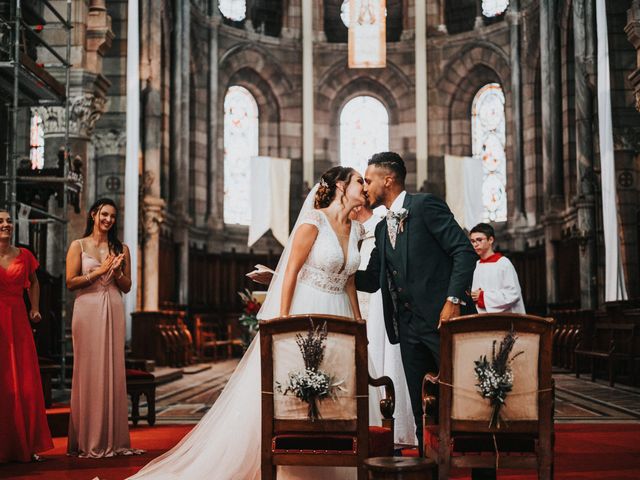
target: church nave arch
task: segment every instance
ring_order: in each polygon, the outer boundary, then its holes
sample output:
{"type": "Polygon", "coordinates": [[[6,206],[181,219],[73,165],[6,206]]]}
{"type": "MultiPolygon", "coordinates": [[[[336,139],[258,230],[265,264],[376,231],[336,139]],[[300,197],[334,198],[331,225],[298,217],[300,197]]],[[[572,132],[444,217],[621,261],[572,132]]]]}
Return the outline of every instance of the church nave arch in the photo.
{"type": "MultiPolygon", "coordinates": [[[[395,64],[389,62],[386,69],[369,71],[365,74],[344,68],[344,61],[338,61],[324,73],[318,82],[315,94],[315,114],[316,123],[315,134],[316,152],[322,151],[321,155],[316,154],[314,169],[317,175],[331,166],[340,164],[340,116],[344,107],[350,100],[362,96],[370,96],[382,103],[388,115],[389,141],[389,149],[398,152],[404,156],[409,145],[415,142],[415,129],[408,126],[415,124],[415,95],[413,83],[395,64]],[[408,134],[410,139],[406,140],[408,134]]],[[[412,174],[416,166],[410,164],[408,169],[412,174]]]]}

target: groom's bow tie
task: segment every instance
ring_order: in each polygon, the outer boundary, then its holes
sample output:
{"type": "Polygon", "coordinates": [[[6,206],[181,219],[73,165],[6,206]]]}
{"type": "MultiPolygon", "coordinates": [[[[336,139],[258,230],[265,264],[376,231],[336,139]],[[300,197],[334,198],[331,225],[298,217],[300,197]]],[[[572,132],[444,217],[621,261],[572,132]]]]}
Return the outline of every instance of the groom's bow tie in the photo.
{"type": "Polygon", "coordinates": [[[389,239],[393,248],[395,249],[396,240],[397,238],[398,232],[403,230],[403,223],[406,218],[408,213],[406,209],[401,210],[396,212],[397,211],[388,210],[386,216],[386,223],[387,221],[389,239]]]}

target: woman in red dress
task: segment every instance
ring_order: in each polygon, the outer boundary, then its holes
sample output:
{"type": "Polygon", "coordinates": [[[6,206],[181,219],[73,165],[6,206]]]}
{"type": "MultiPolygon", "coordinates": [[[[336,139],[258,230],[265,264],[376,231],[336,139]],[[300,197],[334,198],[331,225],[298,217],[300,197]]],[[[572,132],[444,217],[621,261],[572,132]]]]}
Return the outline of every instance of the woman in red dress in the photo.
{"type": "Polygon", "coordinates": [[[5,210],[0,209],[0,463],[12,461],[27,462],[38,459],[36,453],[54,448],[47,422],[37,355],[29,320],[37,323],[42,319],[39,310],[39,285],[35,272],[38,267],[38,262],[28,250],[11,245],[13,226],[10,214],[5,210]],[[32,307],[28,318],[22,292],[27,287],[32,307]]]}

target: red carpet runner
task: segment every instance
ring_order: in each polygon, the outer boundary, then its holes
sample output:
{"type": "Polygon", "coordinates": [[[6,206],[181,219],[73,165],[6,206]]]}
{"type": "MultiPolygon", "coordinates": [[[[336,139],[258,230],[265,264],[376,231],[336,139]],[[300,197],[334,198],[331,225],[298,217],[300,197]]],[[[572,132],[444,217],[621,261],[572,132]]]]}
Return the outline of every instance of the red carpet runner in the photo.
{"type": "MultiPolygon", "coordinates": [[[[615,480],[640,478],[640,424],[562,424],[556,426],[556,479],[584,479],[615,480]]],[[[71,458],[65,455],[66,438],[55,438],[55,448],[44,455],[48,461],[40,463],[0,465],[0,478],[22,480],[90,480],[98,475],[101,480],[121,480],[134,473],[146,463],[176,444],[193,426],[187,425],[140,427],[131,430],[132,447],[147,450],[145,455],[130,457],[120,457],[97,460],[71,458]]],[[[534,472],[505,471],[499,471],[498,478],[508,480],[532,480],[536,478],[534,472]]],[[[454,480],[470,478],[469,472],[461,471],[453,475],[454,480]]]]}

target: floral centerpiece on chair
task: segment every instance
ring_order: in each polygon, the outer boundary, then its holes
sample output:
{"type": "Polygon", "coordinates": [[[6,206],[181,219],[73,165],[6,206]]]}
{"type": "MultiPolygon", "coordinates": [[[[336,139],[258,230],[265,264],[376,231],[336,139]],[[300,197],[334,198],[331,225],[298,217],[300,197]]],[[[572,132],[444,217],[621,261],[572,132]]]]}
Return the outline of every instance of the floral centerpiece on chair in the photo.
{"type": "Polygon", "coordinates": [[[242,300],[243,304],[243,310],[241,315],[239,318],[239,322],[245,329],[244,342],[247,347],[251,341],[255,336],[259,328],[259,325],[257,315],[261,307],[261,303],[255,297],[250,290],[246,289],[244,292],[238,292],[238,293],[242,300]]]}
{"type": "Polygon", "coordinates": [[[334,377],[319,369],[323,359],[326,345],[327,331],[326,321],[322,326],[315,327],[311,319],[310,326],[306,336],[296,333],[296,342],[302,355],[305,366],[304,370],[293,370],[288,373],[288,379],[284,385],[276,381],[276,391],[284,395],[291,393],[309,405],[308,416],[312,422],[319,418],[318,402],[328,397],[335,398],[338,391],[344,390],[343,381],[336,381],[334,377]]]}
{"type": "Polygon", "coordinates": [[[519,352],[510,358],[509,357],[517,339],[513,325],[503,338],[496,355],[496,346],[497,340],[493,340],[491,361],[488,360],[486,355],[482,355],[475,363],[475,374],[478,381],[476,385],[481,396],[489,399],[492,406],[492,412],[489,424],[489,428],[500,427],[500,409],[505,403],[506,397],[513,387],[513,383],[514,379],[511,364],[518,356],[525,352],[519,352]]]}

